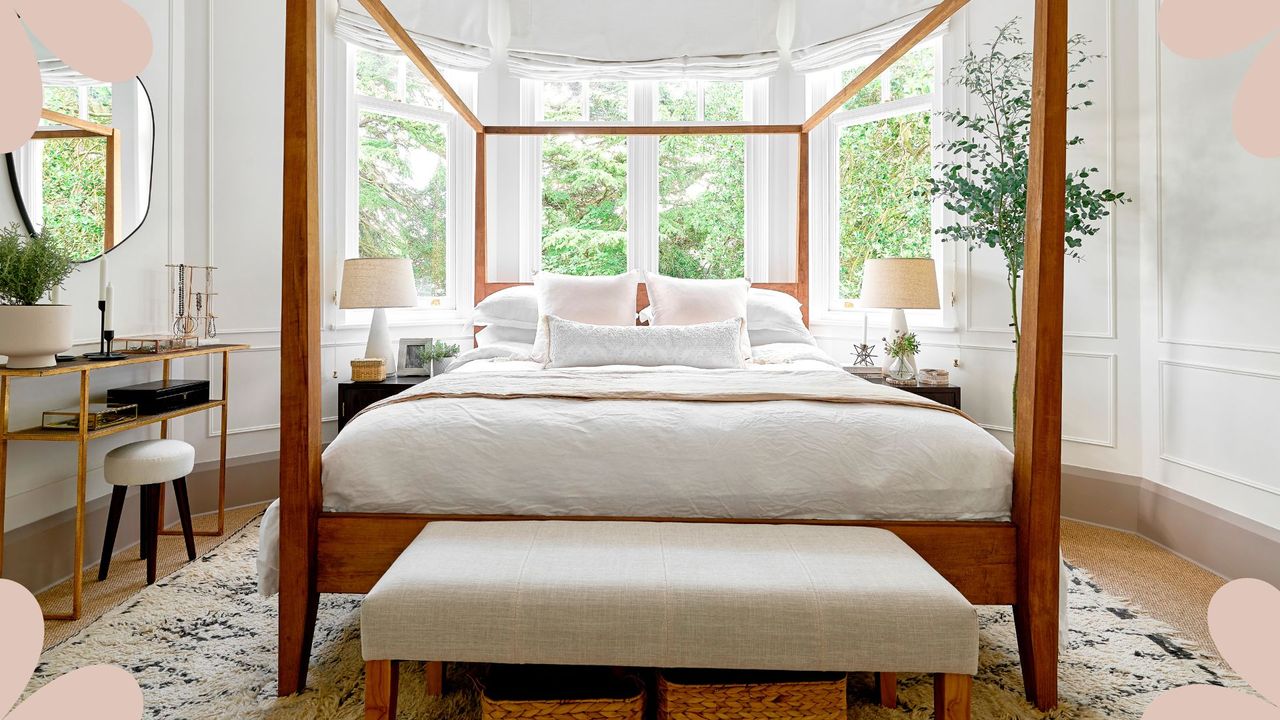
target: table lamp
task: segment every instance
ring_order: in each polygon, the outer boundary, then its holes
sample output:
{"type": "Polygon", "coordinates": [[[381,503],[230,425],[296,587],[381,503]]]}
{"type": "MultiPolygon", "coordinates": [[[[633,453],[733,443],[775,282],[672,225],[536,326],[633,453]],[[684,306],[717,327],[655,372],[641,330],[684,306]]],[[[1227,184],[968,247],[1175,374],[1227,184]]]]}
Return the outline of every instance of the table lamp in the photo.
{"type": "Polygon", "coordinates": [[[365,358],[379,358],[385,360],[387,376],[396,375],[396,350],[389,332],[385,308],[417,307],[417,293],[410,259],[400,258],[360,258],[346,260],[344,264],[339,307],[343,309],[374,309],[365,352],[365,358]]]}
{"type": "MultiPolygon", "coordinates": [[[[865,309],[892,309],[887,338],[889,342],[909,331],[904,309],[940,309],[934,260],[930,258],[888,258],[867,260],[864,269],[861,296],[858,306],[865,309]]],[[[890,359],[886,354],[885,362],[886,368],[890,359]]]]}

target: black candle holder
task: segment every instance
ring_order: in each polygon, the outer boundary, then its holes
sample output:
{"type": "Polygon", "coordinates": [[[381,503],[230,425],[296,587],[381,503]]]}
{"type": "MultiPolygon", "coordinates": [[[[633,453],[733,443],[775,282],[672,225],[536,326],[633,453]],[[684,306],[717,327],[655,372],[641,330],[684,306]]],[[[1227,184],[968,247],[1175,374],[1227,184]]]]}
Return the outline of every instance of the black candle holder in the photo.
{"type": "Polygon", "coordinates": [[[111,344],[115,335],[114,331],[105,329],[106,300],[98,300],[98,306],[100,313],[100,345],[99,352],[84,354],[85,359],[92,361],[109,361],[126,359],[127,355],[111,352],[111,344]]]}

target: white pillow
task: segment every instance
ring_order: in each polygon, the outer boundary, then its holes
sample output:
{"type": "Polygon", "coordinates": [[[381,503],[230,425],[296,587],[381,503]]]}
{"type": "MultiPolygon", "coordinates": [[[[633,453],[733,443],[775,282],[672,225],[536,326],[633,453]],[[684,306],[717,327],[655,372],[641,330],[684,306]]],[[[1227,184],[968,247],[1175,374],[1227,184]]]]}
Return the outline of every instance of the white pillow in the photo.
{"type": "Polygon", "coordinates": [[[485,327],[498,326],[524,329],[536,332],[539,317],[537,289],[532,285],[522,285],[504,289],[490,295],[477,304],[472,314],[472,325],[485,327]]]}
{"type": "Polygon", "coordinates": [[[498,343],[515,343],[531,345],[535,342],[536,330],[497,324],[489,324],[475,334],[475,340],[477,347],[486,347],[498,343]]]}
{"type": "Polygon", "coordinates": [[[652,314],[651,325],[692,325],[747,317],[747,299],[750,283],[744,279],[717,280],[685,279],[674,278],[646,272],[644,276],[652,314]]]}
{"type": "Polygon", "coordinates": [[[751,341],[753,346],[783,342],[795,342],[815,345],[816,341],[804,323],[800,302],[792,296],[782,292],[764,289],[752,288],[748,294],[746,318],[751,341]]]}
{"type": "Polygon", "coordinates": [[[552,316],[587,324],[613,326],[635,326],[636,290],[640,275],[633,271],[614,276],[575,276],[541,272],[535,278],[534,286],[537,291],[539,321],[534,346],[534,360],[546,362],[547,339],[545,334],[546,324],[540,319],[552,316]]]}
{"type": "MultiPolygon", "coordinates": [[[[816,346],[816,340],[804,324],[800,302],[788,294],[771,290],[752,288],[747,295],[747,329],[752,347],[778,343],[801,343],[816,346]]],[[[650,305],[639,312],[640,321],[652,323],[653,309],[650,305]]]]}
{"type": "Polygon", "coordinates": [[[705,324],[649,327],[635,326],[608,326],[579,323],[550,315],[544,321],[549,341],[547,366],[552,368],[626,365],[651,367],[676,365],[707,369],[744,368],[740,349],[744,324],[740,318],[705,324]]]}

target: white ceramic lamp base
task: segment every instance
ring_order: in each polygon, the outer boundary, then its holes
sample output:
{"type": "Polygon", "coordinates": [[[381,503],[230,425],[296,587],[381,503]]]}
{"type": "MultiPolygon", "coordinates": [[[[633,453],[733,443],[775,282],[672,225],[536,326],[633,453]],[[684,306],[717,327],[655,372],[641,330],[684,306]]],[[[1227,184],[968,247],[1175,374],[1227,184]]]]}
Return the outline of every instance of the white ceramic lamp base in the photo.
{"type": "Polygon", "coordinates": [[[387,376],[391,377],[397,375],[397,352],[389,331],[385,310],[381,308],[374,308],[364,358],[379,358],[384,360],[387,376]]]}

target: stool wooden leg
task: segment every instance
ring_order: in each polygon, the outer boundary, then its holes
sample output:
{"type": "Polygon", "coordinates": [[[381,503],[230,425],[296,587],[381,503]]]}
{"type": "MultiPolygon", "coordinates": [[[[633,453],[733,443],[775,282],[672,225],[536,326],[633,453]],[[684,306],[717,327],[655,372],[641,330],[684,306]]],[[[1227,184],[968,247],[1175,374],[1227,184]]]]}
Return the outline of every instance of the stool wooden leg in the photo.
{"type": "Polygon", "coordinates": [[[875,674],[876,682],[876,689],[880,705],[886,708],[896,708],[897,704],[897,686],[896,673],[885,672],[875,674]]]}
{"type": "Polygon", "coordinates": [[[157,572],[159,496],[159,485],[146,485],[141,488],[144,496],[143,508],[144,518],[144,534],[143,541],[145,549],[147,585],[155,583],[157,572]]]}
{"type": "Polygon", "coordinates": [[[99,568],[98,580],[102,581],[107,578],[112,554],[125,499],[127,488],[123,486],[114,486],[112,493],[104,539],[103,550],[99,568]]]}
{"type": "Polygon", "coordinates": [[[441,697],[444,692],[444,663],[436,661],[429,661],[425,663],[425,672],[426,694],[430,697],[441,697]]]}
{"type": "Polygon", "coordinates": [[[398,689],[398,662],[389,660],[366,661],[365,678],[365,720],[395,720],[398,689]]]}
{"type": "Polygon", "coordinates": [[[138,495],[139,499],[140,519],[140,525],[139,560],[146,560],[148,544],[146,540],[147,534],[147,520],[148,516],[147,507],[147,496],[145,490],[146,486],[140,486],[138,495]]]}
{"type": "Polygon", "coordinates": [[[935,703],[935,720],[969,720],[971,709],[972,676],[966,675],[938,673],[934,675],[935,703]]]}
{"type": "Polygon", "coordinates": [[[185,478],[180,478],[173,481],[174,495],[179,514],[188,557],[189,561],[194,561],[196,557],[196,550],[185,478]]]}

